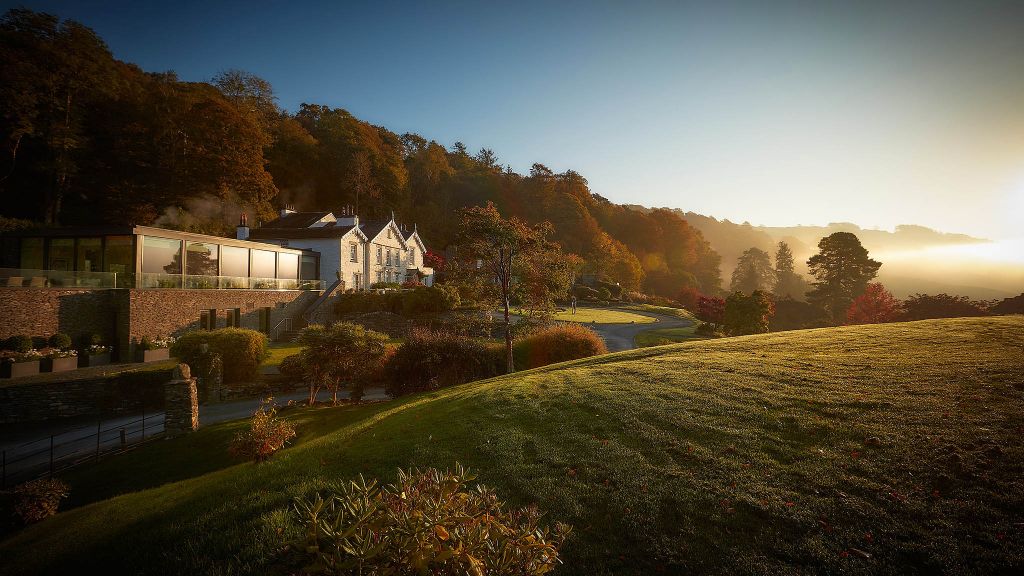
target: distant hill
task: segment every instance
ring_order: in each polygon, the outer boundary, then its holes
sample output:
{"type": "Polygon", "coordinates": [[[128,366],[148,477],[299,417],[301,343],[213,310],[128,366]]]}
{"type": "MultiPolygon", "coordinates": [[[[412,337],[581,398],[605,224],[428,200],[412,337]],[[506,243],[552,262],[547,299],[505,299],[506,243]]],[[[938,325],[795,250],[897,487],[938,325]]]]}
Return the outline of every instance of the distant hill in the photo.
{"type": "MultiPolygon", "coordinates": [[[[702,234],[722,259],[723,286],[727,287],[729,278],[739,256],[747,249],[755,246],[773,255],[778,241],[787,241],[794,254],[798,271],[806,275],[806,260],[817,251],[817,243],[822,238],[837,231],[854,232],[873,256],[883,262],[878,279],[900,298],[915,293],[946,293],[964,295],[976,299],[996,299],[1018,294],[1024,287],[1024,267],[1005,267],[997,272],[987,263],[964,257],[955,261],[947,258],[941,267],[922,260],[916,253],[944,246],[982,245],[990,241],[964,234],[947,233],[916,225],[901,225],[890,231],[863,228],[853,223],[831,223],[826,226],[753,226],[748,222],[738,223],[678,209],[672,209],[702,234]]],[[[631,209],[643,211],[650,209],[630,204],[631,209]]]]}

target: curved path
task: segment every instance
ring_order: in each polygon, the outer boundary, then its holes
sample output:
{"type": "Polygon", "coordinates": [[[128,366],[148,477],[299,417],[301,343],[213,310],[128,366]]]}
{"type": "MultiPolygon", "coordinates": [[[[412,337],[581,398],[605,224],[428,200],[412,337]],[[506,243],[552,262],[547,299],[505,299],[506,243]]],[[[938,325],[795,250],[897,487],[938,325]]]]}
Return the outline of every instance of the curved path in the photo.
{"type": "Polygon", "coordinates": [[[609,351],[614,352],[635,349],[634,339],[636,335],[648,330],[692,327],[693,321],[672,316],[649,312],[627,309],[623,309],[624,312],[655,318],[656,323],[606,323],[602,324],[596,323],[580,323],[594,329],[605,341],[609,351]]]}

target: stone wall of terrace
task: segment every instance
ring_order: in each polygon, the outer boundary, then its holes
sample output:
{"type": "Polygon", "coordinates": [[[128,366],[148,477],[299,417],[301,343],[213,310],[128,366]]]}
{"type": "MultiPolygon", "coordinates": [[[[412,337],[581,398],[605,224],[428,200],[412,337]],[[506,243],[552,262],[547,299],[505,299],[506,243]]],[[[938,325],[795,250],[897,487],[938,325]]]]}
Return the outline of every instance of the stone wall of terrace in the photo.
{"type": "Polygon", "coordinates": [[[0,339],[20,334],[32,336],[49,336],[56,333],[67,333],[78,344],[79,338],[98,334],[108,342],[113,342],[117,333],[117,310],[115,304],[115,291],[80,288],[57,289],[46,288],[0,287],[0,339]]]}
{"type": "Polygon", "coordinates": [[[271,330],[287,317],[297,320],[305,309],[319,297],[319,291],[300,291],[204,289],[119,289],[113,290],[0,287],[0,339],[19,334],[48,336],[59,332],[68,334],[78,344],[80,338],[98,334],[115,346],[118,357],[123,361],[131,360],[135,343],[144,337],[177,336],[189,331],[199,329],[202,311],[216,310],[216,328],[229,326],[229,311],[239,310],[239,327],[271,330]]]}
{"type": "Polygon", "coordinates": [[[200,329],[200,317],[203,310],[217,310],[217,329],[228,326],[228,310],[238,309],[240,313],[240,327],[261,330],[261,310],[269,308],[269,321],[266,328],[272,329],[286,317],[296,318],[319,296],[319,292],[305,291],[228,290],[153,290],[137,289],[126,291],[127,310],[130,321],[119,326],[119,342],[122,348],[145,337],[168,336],[177,336],[189,331],[200,329]]]}

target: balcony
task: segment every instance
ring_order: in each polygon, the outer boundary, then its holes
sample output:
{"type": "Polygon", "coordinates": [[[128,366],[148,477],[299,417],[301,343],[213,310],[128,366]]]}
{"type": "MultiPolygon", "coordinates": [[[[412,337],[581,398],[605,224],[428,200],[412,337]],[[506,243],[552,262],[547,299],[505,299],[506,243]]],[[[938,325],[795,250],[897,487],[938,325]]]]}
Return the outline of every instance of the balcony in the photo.
{"type": "Polygon", "coordinates": [[[91,272],[0,268],[0,287],[63,288],[111,289],[116,288],[173,289],[246,289],[269,290],[306,290],[321,291],[325,289],[325,281],[318,280],[266,278],[146,273],[141,274],[137,286],[134,274],[120,274],[108,272],[91,272]]]}
{"type": "Polygon", "coordinates": [[[134,274],[120,274],[109,272],[96,272],[26,269],[0,268],[0,287],[60,288],[89,288],[96,289],[127,288],[134,287],[134,274]]]}
{"type": "Polygon", "coordinates": [[[317,291],[325,289],[325,282],[321,280],[290,279],[247,277],[143,273],[141,277],[139,288],[231,289],[284,290],[312,290],[317,291]]]}

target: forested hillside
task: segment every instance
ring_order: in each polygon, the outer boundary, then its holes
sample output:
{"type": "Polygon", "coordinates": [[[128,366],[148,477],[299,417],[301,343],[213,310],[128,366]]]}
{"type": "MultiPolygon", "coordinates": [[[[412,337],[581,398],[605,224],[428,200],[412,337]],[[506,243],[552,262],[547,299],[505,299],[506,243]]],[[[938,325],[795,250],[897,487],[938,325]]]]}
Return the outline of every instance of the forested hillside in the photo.
{"type": "Polygon", "coordinates": [[[672,210],[637,211],[611,203],[590,191],[585,177],[573,171],[555,173],[538,163],[525,175],[502,166],[494,152],[485,148],[473,154],[460,142],[449,148],[418,134],[399,134],[360,120],[345,110],[307,103],[294,113],[278,108],[271,85],[257,76],[230,70],[207,82],[181,82],[173,72],[151,73],[116,59],[96,33],[78,23],[26,10],[11,10],[0,24],[0,133],[7,153],[0,164],[0,187],[5,199],[1,215],[50,224],[146,224],[229,235],[241,210],[257,221],[271,219],[279,206],[289,203],[300,209],[336,210],[353,204],[364,218],[379,218],[394,212],[401,221],[416,222],[433,249],[442,249],[455,239],[457,208],[493,202],[505,216],[517,216],[531,222],[552,221],[562,247],[585,258],[586,271],[649,293],[673,296],[686,285],[711,293],[720,290],[719,257],[700,233],[672,210]]]}

